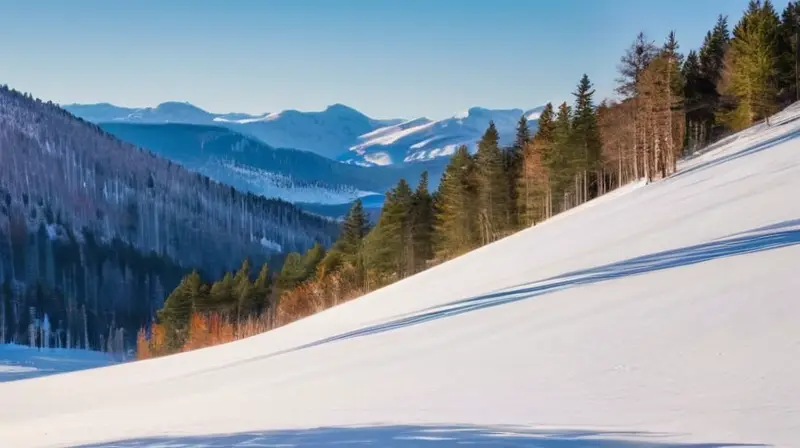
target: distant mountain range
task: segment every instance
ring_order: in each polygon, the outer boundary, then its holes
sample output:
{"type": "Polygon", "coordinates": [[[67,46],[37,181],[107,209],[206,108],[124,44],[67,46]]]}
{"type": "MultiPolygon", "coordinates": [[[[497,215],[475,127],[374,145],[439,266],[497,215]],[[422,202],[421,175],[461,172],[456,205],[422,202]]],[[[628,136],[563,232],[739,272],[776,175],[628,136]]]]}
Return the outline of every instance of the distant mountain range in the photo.
{"type": "Polygon", "coordinates": [[[449,118],[435,121],[423,117],[410,120],[372,118],[348,106],[335,104],[322,111],[304,112],[292,110],[256,115],[240,113],[213,114],[188,103],[166,102],[155,107],[141,108],[125,108],[106,103],[94,104],[73,104],[62,106],[74,115],[96,124],[113,123],[217,125],[254,137],[273,148],[289,148],[309,151],[330,159],[363,166],[398,165],[413,164],[451,155],[458,145],[465,144],[472,149],[490,122],[494,121],[501,136],[501,143],[506,144],[512,142],[518,118],[523,115],[528,117],[531,130],[535,131],[541,107],[527,110],[519,109],[497,110],[475,107],[449,118]]]}
{"type": "Polygon", "coordinates": [[[268,197],[276,197],[299,205],[310,212],[335,217],[341,216],[351,202],[358,198],[379,197],[376,206],[380,207],[384,193],[402,178],[413,184],[417,182],[422,172],[428,170],[431,184],[434,188],[438,183],[446,163],[446,158],[423,163],[388,166],[366,167],[338,162],[307,151],[274,148],[254,138],[221,126],[173,123],[165,124],[144,124],[125,122],[106,122],[99,125],[101,129],[124,141],[149,150],[186,168],[242,190],[268,197]],[[317,207],[320,205],[339,205],[339,207],[317,207]]]}

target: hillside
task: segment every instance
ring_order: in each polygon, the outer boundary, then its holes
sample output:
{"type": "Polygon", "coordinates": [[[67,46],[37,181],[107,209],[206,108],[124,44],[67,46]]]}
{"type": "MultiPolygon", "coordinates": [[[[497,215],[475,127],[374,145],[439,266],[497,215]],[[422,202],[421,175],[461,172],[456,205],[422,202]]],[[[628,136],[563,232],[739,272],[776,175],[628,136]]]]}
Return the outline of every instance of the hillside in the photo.
{"type": "Polygon", "coordinates": [[[306,250],[317,242],[329,245],[338,233],[338,226],[330,220],[307,214],[291,204],[240,192],[124,142],[52,105],[3,87],[0,94],[0,269],[0,343],[27,341],[29,326],[37,327],[47,314],[64,347],[105,347],[121,327],[127,332],[124,337],[131,341],[137,329],[148,321],[185,272],[194,269],[213,278],[238,267],[246,256],[257,266],[268,261],[276,268],[286,252],[306,250]]]}
{"type": "Polygon", "coordinates": [[[726,139],[706,153],[680,163],[678,174],[651,184],[633,183],[524,231],[352,301],[262,335],[232,343],[163,358],[43,378],[0,384],[0,396],[15,406],[0,406],[0,445],[17,447],[86,444],[90,446],[251,446],[256,445],[329,446],[360,443],[369,446],[459,446],[466,444],[554,447],[580,446],[707,447],[759,444],[791,446],[799,440],[800,362],[795,355],[800,344],[797,262],[800,258],[800,205],[794,196],[800,187],[800,104],[773,118],[771,127],[760,125],[726,139]]]}
{"type": "Polygon", "coordinates": [[[411,166],[369,168],[336,162],[308,151],[273,148],[260,141],[220,126],[177,124],[154,124],[104,123],[99,127],[122,140],[154,152],[189,169],[241,190],[269,197],[279,198],[294,203],[327,204],[348,204],[357,198],[376,194],[381,196],[402,177],[415,184],[423,170],[428,170],[431,177],[438,182],[445,164],[439,161],[411,166]]]}

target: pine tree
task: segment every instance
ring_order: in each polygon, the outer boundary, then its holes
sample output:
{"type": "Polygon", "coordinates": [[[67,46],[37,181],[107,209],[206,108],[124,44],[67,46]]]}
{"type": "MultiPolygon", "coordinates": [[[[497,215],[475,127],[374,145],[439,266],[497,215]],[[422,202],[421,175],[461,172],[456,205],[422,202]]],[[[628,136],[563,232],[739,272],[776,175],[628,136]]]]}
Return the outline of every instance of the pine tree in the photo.
{"type": "Polygon", "coordinates": [[[188,326],[191,315],[195,308],[195,303],[204,303],[204,288],[199,274],[195,271],[183,278],[181,282],[166,299],[162,309],[158,311],[157,316],[158,322],[164,326],[166,331],[166,345],[173,350],[182,346],[187,334],[188,326]]]}
{"type": "Polygon", "coordinates": [[[238,319],[242,319],[252,314],[257,308],[256,298],[254,292],[253,285],[250,280],[250,260],[246,258],[237,272],[234,278],[234,295],[237,301],[237,313],[238,319]]]}
{"type": "Polygon", "coordinates": [[[579,82],[576,92],[574,92],[575,102],[571,136],[571,153],[572,171],[575,175],[577,203],[588,201],[590,186],[596,190],[596,184],[599,178],[601,145],[595,108],[593,101],[594,90],[591,82],[585,73],[579,82]]]}
{"type": "Polygon", "coordinates": [[[734,30],[730,46],[730,56],[721,84],[721,91],[733,99],[734,104],[731,109],[720,112],[720,119],[730,128],[736,130],[747,127],[757,120],[767,117],[775,111],[777,100],[777,57],[779,26],[780,22],[771,3],[767,0],[763,4],[758,0],[751,0],[748,9],[734,30]]]}
{"type": "Polygon", "coordinates": [[[284,260],[281,270],[276,279],[275,286],[278,293],[279,294],[294,288],[304,281],[307,273],[303,257],[298,252],[293,252],[288,254],[284,260]]]}
{"type": "Polygon", "coordinates": [[[516,137],[513,146],[505,151],[506,161],[506,177],[509,183],[509,204],[507,221],[510,229],[517,228],[519,219],[519,213],[517,209],[518,201],[518,180],[521,174],[524,156],[524,151],[531,139],[529,126],[527,117],[523,114],[518,121],[516,131],[516,137]]]}
{"type": "Polygon", "coordinates": [[[316,242],[306,253],[303,258],[304,271],[303,280],[312,278],[316,273],[317,268],[326,255],[326,251],[322,245],[316,242]]]}
{"type": "Polygon", "coordinates": [[[800,32],[800,1],[790,1],[781,14],[781,22],[779,27],[778,56],[777,66],[778,72],[777,80],[778,90],[778,98],[781,105],[787,105],[800,99],[797,87],[800,76],[798,68],[798,52],[797,39],[800,32]]]}
{"type": "Polygon", "coordinates": [[[236,283],[230,272],[226,272],[222,279],[212,285],[209,293],[211,302],[214,306],[213,311],[229,316],[237,310],[238,300],[235,289],[236,283]]]}
{"type": "Polygon", "coordinates": [[[386,193],[386,197],[378,223],[370,232],[365,240],[364,249],[365,264],[378,275],[378,283],[384,283],[391,280],[405,277],[414,271],[412,256],[412,216],[413,196],[411,188],[405,180],[401,179],[395,188],[386,193]]]}
{"type": "Polygon", "coordinates": [[[490,122],[488,127],[478,145],[477,156],[478,192],[479,207],[478,214],[480,229],[481,241],[486,244],[498,239],[508,228],[509,190],[504,167],[504,158],[499,146],[499,134],[495,126],[494,122],[490,122]]]}
{"type": "Polygon", "coordinates": [[[560,209],[563,211],[571,207],[568,190],[573,174],[569,161],[569,157],[572,151],[572,109],[565,101],[559,107],[553,129],[553,145],[548,158],[551,181],[553,188],[554,202],[557,198],[560,204],[560,209]]]}
{"type": "Polygon", "coordinates": [[[462,145],[458,147],[450,161],[442,177],[436,196],[435,207],[436,213],[434,238],[437,257],[446,259],[462,254],[474,248],[477,244],[478,232],[476,215],[477,211],[477,190],[476,186],[474,162],[466,146],[462,145]]]}
{"type": "Polygon", "coordinates": [[[425,268],[426,262],[433,258],[433,239],[434,221],[433,200],[428,189],[428,172],[424,171],[421,175],[418,185],[413,195],[412,216],[412,224],[413,256],[414,272],[417,272],[425,268]]]}
{"type": "Polygon", "coordinates": [[[271,285],[268,264],[263,264],[255,281],[253,284],[253,294],[252,294],[257,312],[266,312],[270,307],[271,285]]]}

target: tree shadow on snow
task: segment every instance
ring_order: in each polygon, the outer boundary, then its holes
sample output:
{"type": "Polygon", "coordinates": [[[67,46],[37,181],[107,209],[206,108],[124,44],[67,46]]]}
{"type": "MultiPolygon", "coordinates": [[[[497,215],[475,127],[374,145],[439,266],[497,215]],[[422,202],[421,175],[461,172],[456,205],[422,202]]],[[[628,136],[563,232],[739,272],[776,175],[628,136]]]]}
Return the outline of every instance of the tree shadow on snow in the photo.
{"type": "MultiPolygon", "coordinates": [[[[667,179],[675,179],[686,175],[690,173],[697,172],[734,160],[766,150],[778,145],[794,139],[800,136],[800,130],[796,130],[786,134],[774,137],[727,155],[722,156],[686,169],[670,175],[667,179]]],[[[693,158],[712,151],[717,148],[708,148],[708,149],[691,158],[693,158]]],[[[774,127],[795,121],[799,117],[772,126],[774,127]]]]}
{"type": "Polygon", "coordinates": [[[346,332],[281,351],[256,356],[217,368],[224,369],[334,342],[382,333],[445,318],[504,305],[562,290],[637,275],[696,264],[722,258],[766,251],[800,244],[800,219],[794,219],[739,233],[705,243],[641,256],[588,269],[574,271],[531,283],[514,286],[503,290],[468,298],[429,308],[381,323],[346,332]]]}
{"type": "Polygon", "coordinates": [[[319,340],[293,349],[298,350],[336,341],[385,332],[434,320],[507,304],[569,288],[674,268],[701,263],[721,258],[765,251],[800,244],[800,228],[790,228],[799,224],[800,220],[791,220],[748,231],[730,237],[692,246],[650,254],[593,268],[575,271],[525,285],[520,285],[501,291],[473,297],[430,308],[415,314],[319,340]],[[765,233],[763,229],[771,230],[765,233]]]}
{"type": "Polygon", "coordinates": [[[665,438],[665,434],[634,432],[608,432],[581,430],[538,430],[506,426],[484,427],[461,425],[427,426],[394,425],[389,426],[337,427],[240,433],[232,434],[164,437],[144,438],[90,445],[85,448],[136,447],[155,446],[177,448],[200,447],[210,448],[227,447],[320,447],[347,446],[408,448],[432,446],[436,447],[489,446],[555,448],[569,448],[588,447],[601,448],[624,447],[659,448],[712,448],[723,447],[764,446],[752,444],[692,443],[668,443],[657,440],[665,438]]]}

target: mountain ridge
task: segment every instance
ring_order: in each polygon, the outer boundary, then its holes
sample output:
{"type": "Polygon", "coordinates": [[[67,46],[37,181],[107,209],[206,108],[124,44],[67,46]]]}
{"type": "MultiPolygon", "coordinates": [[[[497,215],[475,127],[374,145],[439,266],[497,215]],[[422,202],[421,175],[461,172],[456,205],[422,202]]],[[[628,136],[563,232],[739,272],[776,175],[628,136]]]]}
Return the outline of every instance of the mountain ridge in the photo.
{"type": "Polygon", "coordinates": [[[313,152],[333,160],[366,166],[414,163],[451,155],[457,145],[464,144],[473,149],[477,140],[492,120],[498,125],[502,143],[513,139],[515,122],[524,114],[532,118],[530,125],[533,131],[541,107],[530,109],[489,109],[477,106],[444,119],[434,120],[424,117],[405,119],[378,119],[370,117],[354,108],[340,103],[333,104],[320,111],[302,111],[291,109],[257,115],[232,112],[224,114],[210,113],[190,103],[171,101],[147,108],[123,108],[106,103],[64,105],[65,109],[86,120],[98,124],[110,122],[210,124],[221,125],[258,139],[270,146],[280,148],[291,148],[313,152]],[[388,138],[392,143],[386,144],[388,138]]]}

